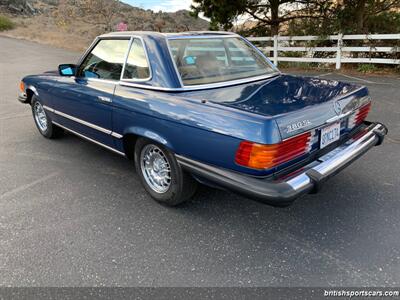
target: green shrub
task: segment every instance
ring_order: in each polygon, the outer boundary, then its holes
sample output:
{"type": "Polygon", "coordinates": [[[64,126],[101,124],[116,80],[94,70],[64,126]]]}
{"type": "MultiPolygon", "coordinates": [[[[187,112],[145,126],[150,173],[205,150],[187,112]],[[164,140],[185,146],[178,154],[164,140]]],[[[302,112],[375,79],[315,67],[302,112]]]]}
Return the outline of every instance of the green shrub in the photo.
{"type": "Polygon", "coordinates": [[[0,31],[9,30],[14,28],[15,26],[15,25],[9,18],[0,15],[0,31]]]}
{"type": "Polygon", "coordinates": [[[373,64],[359,64],[357,68],[357,71],[363,73],[372,73],[376,71],[377,69],[377,67],[373,64]]]}

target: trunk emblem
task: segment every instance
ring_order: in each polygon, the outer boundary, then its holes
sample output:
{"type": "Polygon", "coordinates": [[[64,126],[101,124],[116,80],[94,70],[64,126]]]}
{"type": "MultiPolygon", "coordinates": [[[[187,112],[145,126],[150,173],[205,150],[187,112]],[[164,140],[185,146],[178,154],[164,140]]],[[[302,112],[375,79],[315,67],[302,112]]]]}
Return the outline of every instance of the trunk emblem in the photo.
{"type": "Polygon", "coordinates": [[[310,120],[303,120],[298,122],[290,124],[286,127],[286,129],[287,133],[288,133],[299,130],[303,128],[311,125],[312,124],[310,120]]]}
{"type": "Polygon", "coordinates": [[[333,107],[334,105],[334,110],[337,115],[340,115],[342,113],[342,109],[341,105],[339,101],[335,101],[333,107]]]}

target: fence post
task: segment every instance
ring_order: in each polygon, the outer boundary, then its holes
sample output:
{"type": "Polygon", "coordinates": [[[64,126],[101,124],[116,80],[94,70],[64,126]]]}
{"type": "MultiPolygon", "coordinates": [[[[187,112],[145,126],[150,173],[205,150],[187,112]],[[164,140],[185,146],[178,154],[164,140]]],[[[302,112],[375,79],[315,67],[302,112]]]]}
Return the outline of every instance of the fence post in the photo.
{"type": "Polygon", "coordinates": [[[275,66],[278,66],[278,36],[276,35],[274,35],[274,46],[273,44],[274,51],[273,49],[274,62],[275,66]]]}
{"type": "Polygon", "coordinates": [[[338,34],[337,46],[336,63],[336,68],[338,71],[341,67],[341,57],[342,53],[341,49],[343,44],[343,34],[341,33],[338,34]]]}

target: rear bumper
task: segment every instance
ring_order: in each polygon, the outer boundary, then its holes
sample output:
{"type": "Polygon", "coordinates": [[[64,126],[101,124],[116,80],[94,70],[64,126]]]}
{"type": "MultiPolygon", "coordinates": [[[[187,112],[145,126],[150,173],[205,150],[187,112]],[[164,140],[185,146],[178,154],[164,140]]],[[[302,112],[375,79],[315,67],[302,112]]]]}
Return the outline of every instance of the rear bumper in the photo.
{"type": "Polygon", "coordinates": [[[240,173],[195,161],[182,156],[177,155],[177,160],[182,167],[189,172],[195,175],[208,180],[219,186],[233,191],[245,196],[271,205],[284,206],[289,204],[296,198],[304,194],[318,191],[323,182],[343,169],[364,154],[371,148],[382,143],[384,138],[388,131],[384,125],[379,123],[371,123],[365,122],[368,126],[360,137],[352,139],[304,167],[290,174],[295,174],[282,179],[273,181],[269,178],[260,178],[254,177],[240,173]]]}

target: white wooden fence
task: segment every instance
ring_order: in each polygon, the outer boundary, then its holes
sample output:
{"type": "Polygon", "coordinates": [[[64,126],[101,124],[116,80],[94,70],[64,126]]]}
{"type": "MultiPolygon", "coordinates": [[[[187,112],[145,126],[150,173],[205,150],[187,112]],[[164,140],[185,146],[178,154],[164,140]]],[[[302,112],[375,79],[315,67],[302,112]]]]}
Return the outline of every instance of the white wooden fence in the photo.
{"type": "Polygon", "coordinates": [[[329,63],[336,64],[336,69],[340,69],[342,63],[363,63],[386,64],[400,64],[400,59],[359,57],[359,58],[351,57],[350,53],[355,52],[366,52],[370,53],[377,52],[381,52],[397,54],[400,50],[400,47],[392,46],[391,47],[389,41],[387,46],[381,46],[377,47],[371,46],[366,46],[348,47],[344,46],[344,40],[359,40],[361,45],[364,41],[377,40],[400,40],[400,34],[382,34],[360,35],[345,35],[340,34],[336,35],[332,35],[322,38],[318,36],[284,36],[262,37],[248,37],[247,39],[253,42],[273,42],[273,46],[264,47],[260,46],[259,48],[263,51],[273,51],[273,61],[276,66],[279,61],[294,62],[308,62],[329,63]],[[329,40],[336,41],[336,46],[332,47],[296,47],[286,46],[292,41],[316,41],[319,40],[329,40]],[[279,51],[305,52],[308,53],[302,57],[295,57],[279,56],[279,51]],[[335,57],[323,58],[313,57],[313,53],[317,51],[320,52],[336,52],[335,57]]]}

